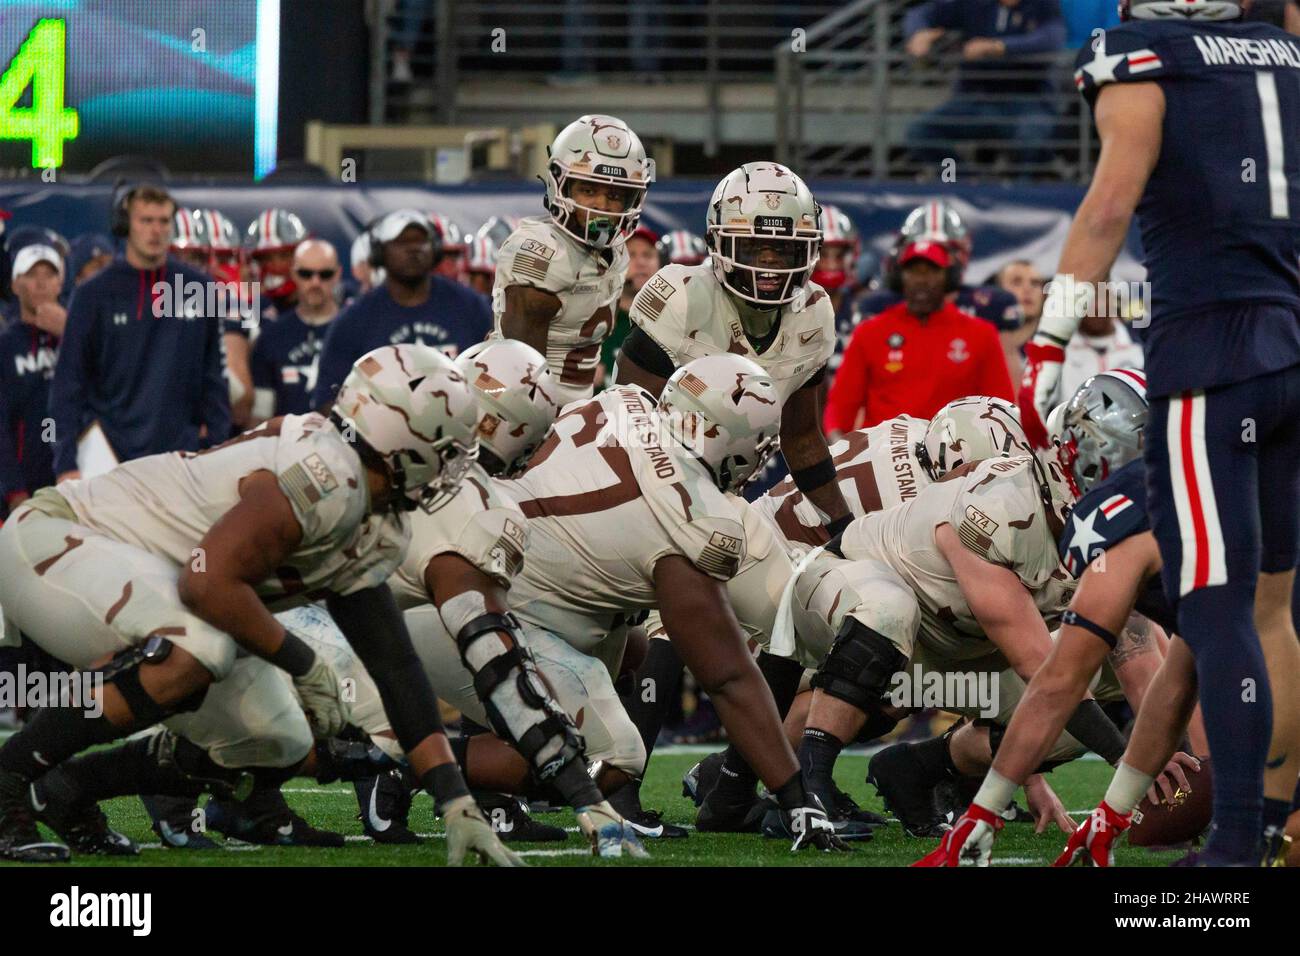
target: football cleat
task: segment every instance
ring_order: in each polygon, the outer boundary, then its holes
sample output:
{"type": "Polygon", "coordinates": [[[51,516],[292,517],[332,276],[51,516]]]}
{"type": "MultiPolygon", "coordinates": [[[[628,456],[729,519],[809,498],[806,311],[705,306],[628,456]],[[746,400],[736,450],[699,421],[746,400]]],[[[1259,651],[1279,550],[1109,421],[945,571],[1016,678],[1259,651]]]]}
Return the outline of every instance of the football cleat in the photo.
{"type": "Polygon", "coordinates": [[[863,808],[847,793],[835,785],[833,794],[832,807],[832,820],[845,819],[868,825],[874,828],[887,825],[890,821],[884,816],[863,808]]]}
{"type": "Polygon", "coordinates": [[[400,770],[395,769],[388,772],[354,781],[354,787],[357,797],[364,834],[372,838],[376,843],[392,845],[409,845],[421,842],[418,836],[409,829],[409,813],[413,794],[404,781],[400,770]]]}
{"type": "Polygon", "coordinates": [[[866,781],[875,787],[886,807],[899,821],[910,836],[922,838],[942,837],[950,827],[936,809],[932,789],[923,783],[923,773],[909,744],[901,743],[886,748],[871,757],[866,781]]]}
{"type": "Polygon", "coordinates": [[[720,775],[724,752],[720,751],[706,757],[690,768],[683,777],[682,796],[691,799],[697,807],[701,806],[708,795],[716,785],[720,775]]]}
{"type": "Polygon", "coordinates": [[[976,804],[972,803],[949,831],[945,833],[938,848],[913,863],[911,867],[956,867],[963,865],[988,866],[995,834],[1006,824],[1002,817],[976,804]]]}
{"type": "Polygon", "coordinates": [[[851,847],[838,835],[820,802],[815,796],[809,795],[807,804],[781,813],[785,818],[784,824],[787,831],[793,838],[791,853],[806,848],[812,848],[823,852],[850,851],[851,847]]]}
{"type": "Polygon", "coordinates": [[[625,853],[634,858],[647,858],[649,854],[641,843],[635,830],[622,819],[605,800],[601,803],[578,809],[576,814],[580,828],[589,841],[594,855],[604,858],[618,858],[625,853]]]}
{"type": "Polygon", "coordinates": [[[760,832],[763,819],[770,805],[766,800],[759,798],[756,794],[743,802],[728,804],[714,791],[701,804],[697,813],[696,824],[697,831],[704,832],[755,833],[760,832]]]}
{"type": "Polygon", "coordinates": [[[41,863],[67,862],[72,857],[67,845],[43,837],[38,829],[32,807],[28,801],[29,781],[17,774],[0,770],[0,858],[18,862],[41,863]]]}
{"type": "Polygon", "coordinates": [[[532,818],[518,799],[505,794],[475,791],[473,796],[498,837],[504,842],[564,842],[567,838],[567,832],[562,828],[542,823],[532,818]]]}
{"type": "Polygon", "coordinates": [[[67,844],[70,850],[82,855],[137,856],[140,850],[128,837],[110,828],[106,817],[96,802],[77,804],[62,800],[57,789],[44,787],[38,782],[30,786],[30,801],[38,820],[54,830],[67,844]]]}
{"type": "Polygon", "coordinates": [[[1113,866],[1113,842],[1131,825],[1133,814],[1118,814],[1103,800],[1074,831],[1063,851],[1053,863],[1053,867],[1065,867],[1073,865],[1104,867],[1113,866]]]}
{"type": "MultiPolygon", "coordinates": [[[[834,835],[843,841],[865,842],[872,839],[874,827],[867,823],[851,820],[831,813],[826,815],[831,825],[834,835]]],[[[762,820],[761,831],[765,837],[774,838],[794,839],[795,835],[790,831],[790,821],[780,809],[769,802],[769,807],[762,820]]]]}
{"type": "Polygon", "coordinates": [[[341,834],[317,829],[289,808],[278,788],[269,788],[256,791],[244,802],[225,801],[211,796],[205,808],[208,826],[230,838],[260,845],[340,848],[346,842],[341,834]]]}
{"type": "Polygon", "coordinates": [[[1293,840],[1294,839],[1283,831],[1266,832],[1264,840],[1264,851],[1261,866],[1268,867],[1285,867],[1293,840]]]}
{"type": "Polygon", "coordinates": [[[683,827],[665,822],[661,811],[643,809],[640,800],[640,781],[632,781],[620,788],[609,797],[609,803],[639,835],[642,839],[677,839],[686,838],[690,833],[683,827]]]}
{"type": "Polygon", "coordinates": [[[197,806],[193,798],[161,795],[141,795],[140,799],[151,820],[151,827],[164,847],[175,849],[206,850],[220,849],[220,845],[194,826],[197,806]]]}

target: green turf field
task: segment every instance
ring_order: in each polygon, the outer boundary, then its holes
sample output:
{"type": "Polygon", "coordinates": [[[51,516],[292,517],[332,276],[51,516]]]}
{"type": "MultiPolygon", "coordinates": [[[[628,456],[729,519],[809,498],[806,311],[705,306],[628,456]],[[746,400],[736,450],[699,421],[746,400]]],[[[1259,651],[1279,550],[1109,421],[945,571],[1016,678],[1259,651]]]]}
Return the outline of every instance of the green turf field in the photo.
{"type": "MultiPolygon", "coordinates": [[[[412,830],[433,835],[425,844],[413,847],[380,847],[362,836],[355,797],[349,784],[322,785],[300,777],[285,785],[287,801],[316,826],[348,834],[349,846],[335,850],[257,847],[229,843],[220,851],[189,851],[160,848],[138,800],[121,798],[103,805],[112,824],[145,847],[138,858],[77,857],[75,865],[268,866],[282,865],[347,866],[441,865],[446,861],[440,823],[433,819],[431,800],[424,794],[417,796],[411,815],[412,830]]],[[[545,822],[574,829],[566,843],[512,844],[534,866],[653,865],[682,866],[903,866],[929,850],[936,843],[908,838],[897,825],[879,831],[873,840],[846,854],[789,853],[788,843],[755,835],[695,834],[684,840],[646,841],[651,860],[594,860],[584,850],[571,813],[540,816],[545,822]]],[[[699,759],[699,753],[656,752],[643,793],[644,806],[663,809],[667,820],[685,825],[694,823],[694,805],[681,796],[680,775],[699,759]]],[[[1035,837],[1032,825],[1010,824],[1000,833],[994,853],[994,865],[1042,866],[1050,862],[1064,845],[1065,837],[1057,831],[1035,837]]],[[[1109,779],[1110,768],[1101,761],[1077,761],[1054,772],[1049,779],[1068,810],[1086,812],[1099,800],[1109,779]]],[[[867,757],[846,753],[837,764],[839,784],[866,808],[882,810],[873,788],[864,783],[867,757]]],[[[1117,852],[1117,864],[1127,866],[1161,866],[1178,857],[1177,851],[1152,852],[1124,846],[1117,852]]]]}

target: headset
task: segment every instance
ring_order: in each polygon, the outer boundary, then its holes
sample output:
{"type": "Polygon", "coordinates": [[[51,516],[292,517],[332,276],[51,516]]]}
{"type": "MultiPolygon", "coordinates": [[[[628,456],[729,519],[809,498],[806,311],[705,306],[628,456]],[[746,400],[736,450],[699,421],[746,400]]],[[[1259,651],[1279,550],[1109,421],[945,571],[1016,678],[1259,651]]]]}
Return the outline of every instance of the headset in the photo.
{"type": "MultiPolygon", "coordinates": [[[[142,184],[138,183],[130,185],[123,179],[119,179],[114,185],[111,202],[110,220],[109,224],[111,234],[116,237],[125,238],[129,235],[130,219],[129,210],[130,204],[139,190],[150,184],[142,184]]],[[[173,206],[173,213],[179,207],[175,200],[168,194],[173,206]]]]}
{"type": "MultiPolygon", "coordinates": [[[[375,230],[391,213],[386,213],[372,219],[363,231],[370,235],[370,246],[368,262],[372,268],[383,268],[384,249],[385,243],[379,240],[375,230]]],[[[444,254],[441,232],[435,225],[431,231],[430,237],[433,245],[433,264],[435,269],[444,254]]]]}
{"type": "MultiPolygon", "coordinates": [[[[901,295],[903,290],[902,279],[902,270],[897,261],[905,248],[913,243],[896,241],[881,267],[885,274],[885,284],[889,290],[901,295]]],[[[957,291],[961,288],[964,268],[951,248],[944,244],[950,258],[950,265],[944,269],[945,275],[945,293],[957,291]]]]}

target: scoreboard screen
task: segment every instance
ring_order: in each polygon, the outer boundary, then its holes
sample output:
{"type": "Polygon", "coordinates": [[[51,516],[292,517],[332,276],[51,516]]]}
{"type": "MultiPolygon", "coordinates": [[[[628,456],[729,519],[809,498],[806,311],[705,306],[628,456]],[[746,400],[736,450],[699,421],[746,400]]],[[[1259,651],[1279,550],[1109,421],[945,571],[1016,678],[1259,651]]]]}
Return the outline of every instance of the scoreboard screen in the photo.
{"type": "Polygon", "coordinates": [[[83,173],[109,157],[127,153],[157,158],[173,171],[266,174],[275,164],[277,132],[280,0],[0,0],[0,169],[34,168],[83,173]]]}

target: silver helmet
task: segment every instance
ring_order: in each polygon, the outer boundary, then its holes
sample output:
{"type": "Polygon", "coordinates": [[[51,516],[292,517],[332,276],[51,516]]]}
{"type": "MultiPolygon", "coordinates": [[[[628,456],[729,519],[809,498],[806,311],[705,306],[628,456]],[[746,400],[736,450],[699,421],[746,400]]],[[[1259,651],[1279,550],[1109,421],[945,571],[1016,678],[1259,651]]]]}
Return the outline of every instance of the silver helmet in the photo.
{"type": "Polygon", "coordinates": [[[1145,375],[1141,370],[1116,369],[1100,373],[1088,379],[1067,402],[1061,415],[1059,429],[1059,459],[1067,469],[1081,494],[1139,456],[1143,447],[1143,433],[1148,417],[1148,406],[1145,375]]]}
{"type": "Polygon", "coordinates": [[[1021,425],[1017,407],[1007,400],[989,396],[970,396],[947,403],[932,419],[916,454],[932,479],[937,480],[966,463],[993,457],[1011,457],[1031,454],[1032,447],[1021,425]]]}
{"type": "Polygon", "coordinates": [[[648,158],[640,139],[621,119],[605,115],[586,115],[571,123],[559,133],[549,149],[549,161],[543,180],[546,189],[545,206],[559,224],[591,248],[604,249],[627,239],[635,232],[649,186],[656,176],[654,160],[648,158]],[[579,181],[623,188],[628,199],[620,213],[579,204],[571,195],[572,183],[579,181]]]}

